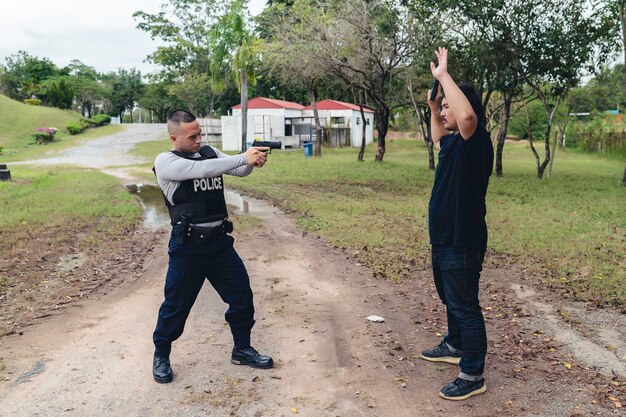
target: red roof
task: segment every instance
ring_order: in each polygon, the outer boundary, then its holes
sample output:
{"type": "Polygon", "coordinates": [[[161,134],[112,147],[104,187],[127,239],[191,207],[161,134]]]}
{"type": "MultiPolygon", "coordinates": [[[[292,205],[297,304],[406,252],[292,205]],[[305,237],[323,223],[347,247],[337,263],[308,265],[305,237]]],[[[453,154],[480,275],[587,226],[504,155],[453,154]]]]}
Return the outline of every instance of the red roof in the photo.
{"type": "MultiPolygon", "coordinates": [[[[300,104],[293,102],[273,99],[261,97],[256,97],[248,100],[248,109],[290,109],[303,110],[304,106],[300,104]]],[[[234,109],[241,109],[241,103],[232,107],[234,109]]]]}
{"type": "MultiPolygon", "coordinates": [[[[317,102],[317,110],[351,110],[360,111],[359,105],[328,99],[317,102]]],[[[373,113],[373,110],[366,107],[363,107],[364,112],[373,113]]],[[[310,104],[303,109],[308,110],[313,110],[310,104]]]]}

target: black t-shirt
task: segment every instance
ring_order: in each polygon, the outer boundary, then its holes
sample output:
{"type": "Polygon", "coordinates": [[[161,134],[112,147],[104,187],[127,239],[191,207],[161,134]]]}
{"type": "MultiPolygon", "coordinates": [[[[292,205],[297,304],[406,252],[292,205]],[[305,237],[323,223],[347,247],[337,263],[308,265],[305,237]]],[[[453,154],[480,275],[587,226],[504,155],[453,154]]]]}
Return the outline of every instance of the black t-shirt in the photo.
{"type": "Polygon", "coordinates": [[[484,127],[479,124],[473,136],[465,141],[459,133],[444,136],[440,142],[440,149],[433,188],[429,205],[429,222],[430,244],[437,245],[472,248],[485,250],[487,243],[487,228],[485,220],[486,210],[485,197],[493,165],[493,148],[490,135],[484,127]]]}

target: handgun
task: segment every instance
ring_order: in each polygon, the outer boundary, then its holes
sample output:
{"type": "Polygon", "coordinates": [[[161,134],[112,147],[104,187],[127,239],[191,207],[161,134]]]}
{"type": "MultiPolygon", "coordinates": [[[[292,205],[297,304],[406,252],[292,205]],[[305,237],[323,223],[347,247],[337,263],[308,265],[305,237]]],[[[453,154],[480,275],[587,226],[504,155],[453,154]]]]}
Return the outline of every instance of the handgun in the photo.
{"type": "Polygon", "coordinates": [[[254,140],[251,146],[254,147],[268,147],[271,149],[270,150],[266,152],[271,153],[272,148],[273,149],[282,149],[282,142],[280,141],[264,141],[254,140]]]}
{"type": "Polygon", "coordinates": [[[432,86],[430,97],[430,101],[434,101],[437,95],[439,87],[439,81],[436,79],[435,79],[432,86]]]}

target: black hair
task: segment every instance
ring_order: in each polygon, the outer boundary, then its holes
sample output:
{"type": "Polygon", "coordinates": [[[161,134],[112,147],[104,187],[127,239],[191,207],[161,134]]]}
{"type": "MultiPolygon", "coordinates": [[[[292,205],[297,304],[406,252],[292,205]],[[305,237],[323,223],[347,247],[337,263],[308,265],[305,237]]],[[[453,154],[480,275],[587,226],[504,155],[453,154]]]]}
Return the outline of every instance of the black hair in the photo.
{"type": "Polygon", "coordinates": [[[470,84],[464,83],[459,83],[458,86],[468,100],[477,117],[478,122],[484,126],[486,126],[486,117],[481,98],[477,91],[470,84]]]}
{"type": "Polygon", "coordinates": [[[190,123],[196,120],[196,116],[190,112],[186,110],[182,109],[176,109],[170,113],[168,118],[168,122],[173,122],[177,124],[184,123],[190,123]]]}

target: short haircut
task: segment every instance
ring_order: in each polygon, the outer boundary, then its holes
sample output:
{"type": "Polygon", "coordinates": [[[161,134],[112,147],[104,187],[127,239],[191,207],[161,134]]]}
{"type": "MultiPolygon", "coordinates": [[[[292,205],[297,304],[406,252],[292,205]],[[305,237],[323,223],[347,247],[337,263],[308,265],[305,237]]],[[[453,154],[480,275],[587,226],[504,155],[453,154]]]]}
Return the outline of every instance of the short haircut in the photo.
{"type": "Polygon", "coordinates": [[[484,126],[486,126],[486,117],[481,97],[471,84],[464,83],[460,83],[458,86],[468,100],[474,111],[477,117],[478,122],[484,126]]]}
{"type": "Polygon", "coordinates": [[[177,124],[184,123],[190,123],[196,120],[196,116],[190,112],[186,110],[182,109],[176,109],[170,113],[168,118],[168,122],[173,122],[177,124]]]}
{"type": "Polygon", "coordinates": [[[190,123],[196,120],[195,115],[188,111],[183,109],[176,109],[170,113],[167,122],[167,130],[170,135],[175,135],[180,132],[179,128],[181,123],[190,123]]]}

